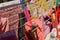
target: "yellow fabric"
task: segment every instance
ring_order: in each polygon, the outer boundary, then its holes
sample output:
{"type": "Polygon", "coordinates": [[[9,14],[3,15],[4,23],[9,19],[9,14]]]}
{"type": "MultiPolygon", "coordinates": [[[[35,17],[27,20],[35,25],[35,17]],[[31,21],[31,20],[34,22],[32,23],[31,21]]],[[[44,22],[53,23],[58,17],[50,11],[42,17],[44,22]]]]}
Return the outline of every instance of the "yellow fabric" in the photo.
{"type": "Polygon", "coordinates": [[[53,8],[56,9],[56,5],[53,5],[53,8]]]}
{"type": "Polygon", "coordinates": [[[31,15],[31,18],[38,18],[37,9],[37,3],[32,3],[34,4],[28,4],[27,6],[30,11],[31,15]]]}
{"type": "Polygon", "coordinates": [[[48,7],[46,3],[48,2],[45,0],[44,0],[42,6],[42,8],[46,11],[48,11],[48,7]]]}
{"type": "Polygon", "coordinates": [[[51,15],[51,12],[49,10],[48,15],[51,15]]]}
{"type": "Polygon", "coordinates": [[[38,2],[38,6],[39,8],[42,4],[42,0],[39,0],[38,2]]]}

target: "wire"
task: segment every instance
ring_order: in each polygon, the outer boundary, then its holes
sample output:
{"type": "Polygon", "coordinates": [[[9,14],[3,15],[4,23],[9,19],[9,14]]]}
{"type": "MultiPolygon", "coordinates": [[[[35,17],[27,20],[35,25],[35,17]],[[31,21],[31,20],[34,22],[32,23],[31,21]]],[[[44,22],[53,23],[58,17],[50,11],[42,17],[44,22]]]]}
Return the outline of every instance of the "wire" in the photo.
{"type": "MultiPolygon", "coordinates": [[[[9,25],[11,25],[16,22],[20,20],[25,18],[26,17],[22,17],[22,18],[15,20],[14,21],[9,23],[9,25]]],[[[16,16],[16,14],[10,17],[7,18],[11,18],[15,16],[16,16]]],[[[17,29],[21,28],[23,26],[16,28],[17,29]]],[[[50,19],[52,18],[49,18],[49,19],[44,22],[46,22],[50,19]]],[[[25,25],[24,23],[23,27],[25,25]]],[[[14,28],[13,30],[15,30],[14,28]]],[[[12,12],[12,11],[11,10],[11,12],[12,12]]]]}
{"type": "MultiPolygon", "coordinates": [[[[24,18],[26,17],[24,17],[19,19],[18,19],[8,24],[10,25],[24,18]]],[[[25,24],[21,26],[15,29],[18,29],[25,25],[25,24]]],[[[49,19],[44,22],[46,22],[51,19],[49,17],[49,19]]],[[[14,28],[13,30],[15,30],[14,28]]],[[[34,28],[34,30],[35,30],[35,29],[34,28]]]]}
{"type": "Polygon", "coordinates": [[[24,17],[22,18],[21,18],[9,23],[9,25],[10,25],[24,18],[26,17],[24,17]]]}

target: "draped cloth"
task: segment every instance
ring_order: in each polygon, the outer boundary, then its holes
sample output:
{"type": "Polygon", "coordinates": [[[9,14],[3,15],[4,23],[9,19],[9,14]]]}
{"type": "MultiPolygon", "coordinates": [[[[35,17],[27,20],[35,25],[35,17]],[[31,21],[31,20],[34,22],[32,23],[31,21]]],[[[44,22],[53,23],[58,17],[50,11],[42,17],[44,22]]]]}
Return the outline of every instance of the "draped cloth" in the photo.
{"type": "MultiPolygon", "coordinates": [[[[31,20],[34,21],[39,26],[37,27],[37,36],[38,36],[38,40],[44,40],[44,32],[43,32],[42,24],[41,21],[39,19],[36,19],[36,18],[31,20]]],[[[25,23],[28,24],[28,25],[25,25],[25,31],[28,32],[29,30],[31,30],[32,27],[30,27],[32,24],[29,23],[29,21],[25,23]],[[29,26],[28,25],[29,25],[29,26]]],[[[30,40],[30,39],[28,39],[27,35],[25,35],[25,40],[30,40]]]]}
{"type": "Polygon", "coordinates": [[[14,30],[9,30],[11,31],[8,31],[0,35],[0,40],[17,40],[16,33],[14,30]]]}
{"type": "Polygon", "coordinates": [[[5,32],[9,31],[9,29],[8,18],[5,18],[1,17],[0,20],[0,34],[4,33],[5,32]]]}

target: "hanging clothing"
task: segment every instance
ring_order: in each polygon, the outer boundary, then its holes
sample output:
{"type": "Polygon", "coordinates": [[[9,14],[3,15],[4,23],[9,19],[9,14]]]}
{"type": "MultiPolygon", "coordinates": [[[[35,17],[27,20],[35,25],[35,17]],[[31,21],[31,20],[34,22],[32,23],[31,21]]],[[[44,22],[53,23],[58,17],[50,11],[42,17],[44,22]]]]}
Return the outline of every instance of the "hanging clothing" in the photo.
{"type": "Polygon", "coordinates": [[[0,35],[0,40],[17,40],[16,33],[14,30],[10,30],[10,31],[4,33],[0,35]]]}
{"type": "Polygon", "coordinates": [[[46,36],[45,40],[57,40],[56,36],[57,30],[56,32],[56,28],[53,28],[51,32],[46,36]]]}
{"type": "Polygon", "coordinates": [[[18,38],[18,21],[19,23],[18,19],[19,20],[18,16],[19,15],[14,12],[13,12],[9,14],[8,18],[9,24],[8,22],[9,26],[9,27],[10,30],[17,29],[15,30],[17,38],[18,38]]]}
{"type": "MultiPolygon", "coordinates": [[[[27,4],[27,7],[29,11],[30,9],[31,18],[33,19],[34,18],[38,18],[38,8],[37,10],[38,6],[37,8],[37,2],[35,3],[30,2],[30,4],[27,4]]],[[[36,0],[34,0],[34,1],[35,1],[36,0]]]]}
{"type": "Polygon", "coordinates": [[[9,18],[5,18],[1,17],[0,22],[0,34],[4,33],[5,32],[9,31],[8,19],[9,18]]]}
{"type": "Polygon", "coordinates": [[[46,14],[44,15],[42,14],[42,16],[40,17],[40,19],[42,23],[43,31],[44,31],[44,37],[46,37],[47,34],[50,33],[50,31],[52,28],[51,27],[52,24],[51,24],[51,22],[50,22],[51,20],[49,19],[49,16],[46,14]],[[48,19],[49,19],[49,20],[48,19]],[[48,20],[48,21],[47,20],[48,20]]]}
{"type": "MultiPolygon", "coordinates": [[[[35,18],[35,19],[32,19],[33,22],[35,22],[39,26],[37,27],[37,36],[38,36],[38,40],[44,40],[44,32],[43,32],[42,24],[40,20],[35,18]]],[[[32,24],[29,23],[29,21],[25,23],[28,24],[28,25],[25,25],[25,30],[27,32],[32,29],[31,28],[33,27],[31,26],[32,24]],[[28,26],[29,25],[29,26],[28,26]],[[30,26],[31,26],[31,27],[30,26]]],[[[28,37],[27,36],[28,34],[25,34],[25,40],[32,40],[32,39],[28,39],[28,37]]]]}

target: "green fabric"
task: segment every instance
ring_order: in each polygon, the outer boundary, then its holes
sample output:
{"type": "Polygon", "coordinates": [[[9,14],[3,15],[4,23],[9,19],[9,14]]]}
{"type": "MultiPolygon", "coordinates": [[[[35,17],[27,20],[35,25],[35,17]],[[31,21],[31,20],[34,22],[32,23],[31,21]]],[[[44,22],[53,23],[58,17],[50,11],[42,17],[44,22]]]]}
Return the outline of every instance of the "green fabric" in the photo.
{"type": "Polygon", "coordinates": [[[56,0],[56,5],[60,4],[59,3],[59,0],[56,0]]]}

